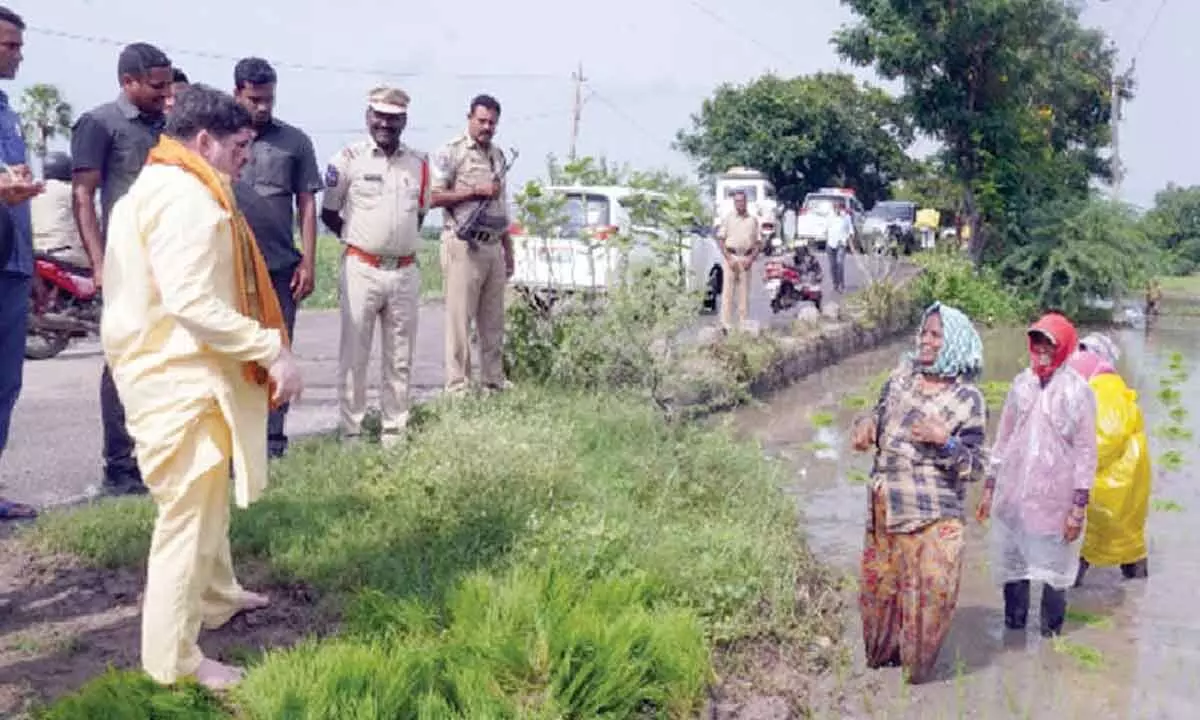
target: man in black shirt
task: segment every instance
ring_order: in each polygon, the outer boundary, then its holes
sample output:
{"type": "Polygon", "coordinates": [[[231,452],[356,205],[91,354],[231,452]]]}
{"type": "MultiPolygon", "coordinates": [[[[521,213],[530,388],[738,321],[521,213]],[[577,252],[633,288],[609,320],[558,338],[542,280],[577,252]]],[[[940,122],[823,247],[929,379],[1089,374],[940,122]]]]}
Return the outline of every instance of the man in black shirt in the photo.
{"type": "MultiPolygon", "coordinates": [[[[173,73],[170,59],[159,49],[146,43],[133,43],[122,50],[118,62],[118,75],[121,91],[116,100],[99,106],[81,115],[72,130],[71,153],[73,160],[73,211],[80,234],[91,261],[97,287],[102,287],[107,224],[113,205],[130,187],[140,172],[150,149],[156,144],[163,126],[165,104],[171,92],[173,73]],[[98,189],[100,193],[101,216],[97,217],[94,198],[98,189]]],[[[104,491],[108,494],[140,494],[146,491],[134,455],[134,444],[126,428],[124,410],[106,364],[101,379],[100,397],[104,434],[104,491]]]]}
{"type": "MultiPolygon", "coordinates": [[[[324,187],[312,144],[306,133],[273,117],[277,79],[276,71],[263,59],[251,57],[238,61],[234,71],[235,97],[251,113],[257,135],[251,149],[251,157],[235,187],[237,201],[252,230],[269,269],[290,336],[294,333],[297,304],[310,295],[314,289],[317,228],[316,193],[324,187]],[[297,252],[295,240],[296,215],[298,215],[302,252],[297,252]]],[[[288,442],[285,430],[286,404],[270,413],[268,421],[268,451],[273,458],[285,454],[288,442]]]]}

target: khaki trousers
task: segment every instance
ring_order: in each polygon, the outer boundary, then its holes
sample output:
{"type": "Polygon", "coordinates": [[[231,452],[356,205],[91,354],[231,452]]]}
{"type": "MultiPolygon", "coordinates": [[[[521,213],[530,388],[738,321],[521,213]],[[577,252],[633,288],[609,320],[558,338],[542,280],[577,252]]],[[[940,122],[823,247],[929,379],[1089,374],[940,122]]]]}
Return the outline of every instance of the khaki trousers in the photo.
{"type": "Polygon", "coordinates": [[[504,302],[507,279],[502,246],[496,242],[479,245],[477,250],[471,251],[465,242],[452,238],[442,240],[441,256],[444,275],[445,315],[446,329],[445,338],[446,389],[450,392],[464,391],[470,383],[470,322],[475,321],[480,351],[480,378],[482,386],[499,389],[505,385],[502,354],[505,316],[504,302]]]}
{"type": "Polygon", "coordinates": [[[740,262],[746,258],[736,254],[734,258],[737,262],[731,264],[727,259],[724,264],[724,270],[721,303],[721,323],[724,328],[729,329],[733,328],[732,321],[734,296],[737,295],[739,326],[745,326],[748,314],[749,292],[752,268],[744,268],[740,262]]]}
{"type": "Polygon", "coordinates": [[[211,411],[203,414],[185,431],[179,444],[155,465],[143,467],[144,479],[158,510],[151,543],[142,618],[142,661],[145,671],[158,682],[168,685],[195,672],[203,657],[197,642],[201,625],[208,628],[220,627],[239,611],[243,590],[234,576],[229,541],[229,495],[232,442],[229,428],[215,403],[211,411]]]}
{"type": "Polygon", "coordinates": [[[340,283],[341,326],[338,383],[341,433],[347,437],[360,436],[366,410],[367,370],[377,319],[380,327],[381,369],[380,401],[383,433],[395,434],[408,424],[410,379],[418,323],[420,274],[417,264],[395,269],[382,269],[370,266],[353,256],[343,256],[340,283]]]}

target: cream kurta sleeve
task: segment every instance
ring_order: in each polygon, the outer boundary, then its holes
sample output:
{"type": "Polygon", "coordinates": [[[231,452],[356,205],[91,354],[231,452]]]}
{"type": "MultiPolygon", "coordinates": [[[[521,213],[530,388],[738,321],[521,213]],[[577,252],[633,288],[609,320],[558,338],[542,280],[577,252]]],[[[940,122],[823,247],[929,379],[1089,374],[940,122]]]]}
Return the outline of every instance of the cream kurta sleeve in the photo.
{"type": "Polygon", "coordinates": [[[230,273],[230,268],[218,268],[218,259],[228,255],[217,251],[214,243],[231,241],[230,232],[220,227],[229,222],[229,217],[215,201],[201,202],[189,197],[185,202],[167,193],[160,193],[161,207],[149,209],[156,220],[146,238],[148,264],[160,293],[163,307],[186,330],[215,353],[240,361],[254,361],[266,367],[274,361],[280,352],[281,338],[278,331],[265,328],[224,301],[214,282],[221,272],[230,273]]]}

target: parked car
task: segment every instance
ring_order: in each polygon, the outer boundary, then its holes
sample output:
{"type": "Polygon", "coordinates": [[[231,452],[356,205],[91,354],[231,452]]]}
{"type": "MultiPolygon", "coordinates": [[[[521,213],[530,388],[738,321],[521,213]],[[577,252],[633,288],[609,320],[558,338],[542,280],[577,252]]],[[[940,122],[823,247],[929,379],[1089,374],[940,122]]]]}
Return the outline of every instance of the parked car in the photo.
{"type": "Polygon", "coordinates": [[[910,255],[918,246],[914,227],[917,211],[917,204],[909,201],[880,201],[866,214],[863,224],[863,236],[872,240],[883,237],[889,250],[910,255]]]}
{"type": "Polygon", "coordinates": [[[855,236],[851,244],[855,251],[861,252],[864,248],[861,242],[863,221],[865,213],[862,205],[852,190],[844,188],[822,188],[806,195],[797,217],[795,235],[798,242],[823,250],[826,246],[829,224],[839,208],[850,211],[855,229],[855,236]]]}
{"type": "MultiPolygon", "coordinates": [[[[635,202],[652,204],[666,200],[666,195],[619,186],[549,186],[543,191],[563,196],[565,223],[550,237],[529,236],[517,223],[509,230],[513,241],[515,270],[509,284],[547,304],[552,303],[561,295],[580,292],[603,293],[621,281],[623,272],[627,274],[638,267],[659,262],[654,246],[655,242],[668,239],[667,230],[652,224],[635,223],[630,211],[635,202]],[[633,239],[627,257],[610,241],[620,235],[633,239]]],[[[689,233],[683,237],[678,258],[682,282],[688,291],[704,290],[704,309],[711,311],[716,308],[722,285],[722,254],[712,234],[689,233]]]]}

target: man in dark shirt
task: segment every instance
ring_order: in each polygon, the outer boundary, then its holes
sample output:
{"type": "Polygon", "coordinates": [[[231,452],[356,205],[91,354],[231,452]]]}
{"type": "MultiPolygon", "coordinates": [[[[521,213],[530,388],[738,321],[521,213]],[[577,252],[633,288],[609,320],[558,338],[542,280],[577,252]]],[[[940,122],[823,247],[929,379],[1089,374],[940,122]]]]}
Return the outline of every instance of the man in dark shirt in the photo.
{"type": "MultiPolygon", "coordinates": [[[[135,43],[124,48],[118,59],[118,76],[122,91],[115,100],[82,114],[72,130],[71,153],[74,162],[73,187],[75,219],[93,267],[93,275],[98,287],[102,286],[106,229],[113,205],[130,187],[140,172],[150,149],[156,144],[164,122],[164,108],[172,89],[173,73],[170,60],[161,50],[149,44],[135,43]],[[101,217],[97,217],[94,200],[97,189],[100,193],[101,217]]],[[[109,494],[145,493],[145,489],[134,455],[134,445],[125,426],[125,413],[107,365],[102,373],[100,393],[102,418],[104,427],[104,491],[109,494]]]]}
{"type": "MultiPolygon", "coordinates": [[[[297,305],[314,290],[317,225],[315,194],[324,187],[312,143],[304,132],[273,117],[277,76],[271,65],[263,59],[251,57],[238,61],[234,71],[235,96],[251,113],[257,134],[251,149],[251,157],[235,187],[237,201],[252,230],[269,269],[290,336],[294,333],[297,305]],[[294,237],[297,213],[299,218],[302,252],[297,251],[294,237]]],[[[272,457],[282,457],[287,447],[285,420],[287,409],[286,404],[270,413],[268,421],[268,449],[272,457]]]]}

